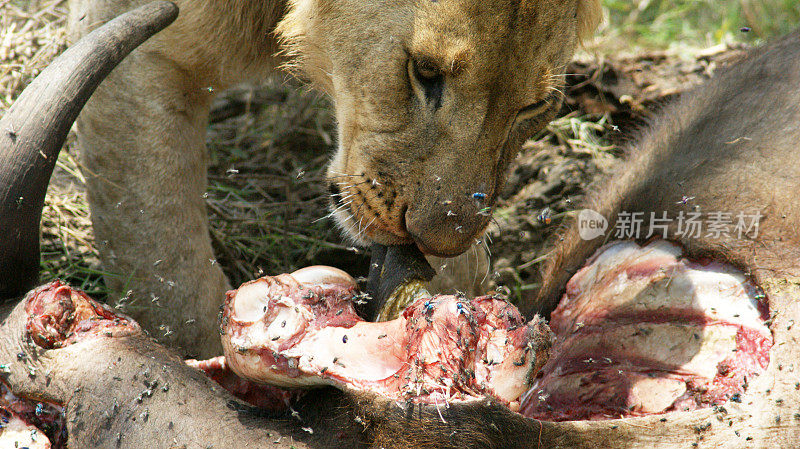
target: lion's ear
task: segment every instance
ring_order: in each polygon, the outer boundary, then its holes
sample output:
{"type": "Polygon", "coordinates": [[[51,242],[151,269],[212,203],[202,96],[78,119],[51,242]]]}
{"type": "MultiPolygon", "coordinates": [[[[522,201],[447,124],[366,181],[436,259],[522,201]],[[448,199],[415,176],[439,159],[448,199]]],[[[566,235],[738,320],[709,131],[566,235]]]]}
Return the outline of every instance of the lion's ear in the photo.
{"type": "Polygon", "coordinates": [[[330,0],[288,0],[286,13],[276,27],[275,31],[281,45],[281,52],[286,58],[283,68],[301,79],[311,82],[324,91],[330,93],[334,92],[330,76],[331,68],[331,62],[327,53],[322,50],[322,46],[313,41],[319,38],[319,34],[314,31],[319,29],[317,19],[325,15],[325,8],[330,7],[330,0]]]}
{"type": "Polygon", "coordinates": [[[601,0],[578,0],[577,11],[577,16],[578,36],[582,41],[590,38],[599,24],[602,17],[601,0]]]}
{"type": "Polygon", "coordinates": [[[314,0],[289,0],[287,3],[287,10],[280,22],[277,25],[275,32],[283,44],[293,47],[306,36],[309,27],[308,18],[313,7],[314,0]]]}

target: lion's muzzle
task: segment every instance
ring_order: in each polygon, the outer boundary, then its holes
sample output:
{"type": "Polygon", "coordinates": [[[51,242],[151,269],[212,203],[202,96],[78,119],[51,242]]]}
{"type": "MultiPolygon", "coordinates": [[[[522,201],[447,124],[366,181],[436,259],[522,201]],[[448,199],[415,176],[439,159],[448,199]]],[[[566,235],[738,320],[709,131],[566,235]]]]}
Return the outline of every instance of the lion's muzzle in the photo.
{"type": "Polygon", "coordinates": [[[432,182],[420,185],[405,215],[406,228],[419,248],[426,254],[444,257],[454,257],[469,249],[484,231],[490,222],[494,201],[493,194],[480,187],[472,188],[449,184],[436,179],[432,182]]]}

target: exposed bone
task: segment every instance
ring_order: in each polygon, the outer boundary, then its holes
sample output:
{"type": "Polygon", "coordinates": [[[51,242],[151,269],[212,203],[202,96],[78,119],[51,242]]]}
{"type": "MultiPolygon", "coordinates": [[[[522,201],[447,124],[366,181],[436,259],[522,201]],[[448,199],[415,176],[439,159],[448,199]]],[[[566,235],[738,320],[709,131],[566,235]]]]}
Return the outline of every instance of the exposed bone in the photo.
{"type": "Polygon", "coordinates": [[[692,262],[681,258],[680,246],[658,240],[643,248],[632,242],[619,242],[603,248],[567,283],[567,294],[551,317],[558,339],[553,356],[531,389],[527,390],[542,358],[527,359],[528,351],[547,338],[535,339],[534,323],[524,330],[516,308],[488,297],[469,301],[443,296],[417,300],[398,319],[384,323],[363,322],[355,314],[350,299],[355,294],[352,284],[299,285],[294,274],[257,279],[230,293],[224,311],[223,340],[229,366],[249,380],[290,387],[326,384],[349,390],[367,391],[392,399],[432,402],[490,394],[517,409],[520,394],[522,415],[551,420],[614,418],[691,410],[722,404],[745,393],[748,382],[767,368],[772,337],[765,323],[766,306],[757,299],[761,291],[737,269],[715,262],[692,262]],[[508,321],[476,326],[476,321],[501,317],[508,313],[508,321]]]}
{"type": "Polygon", "coordinates": [[[223,343],[227,363],[236,373],[250,380],[288,387],[330,385],[353,391],[366,391],[396,400],[409,399],[419,402],[443,402],[458,399],[475,399],[487,394],[514,406],[546,359],[551,341],[549,329],[539,317],[526,324],[514,306],[502,300],[486,297],[469,300],[452,296],[436,296],[417,300],[397,319],[381,323],[365,322],[356,315],[352,302],[357,293],[351,283],[326,284],[309,287],[299,282],[294,274],[252,280],[229,294],[223,310],[223,343]]]}
{"type": "Polygon", "coordinates": [[[294,271],[291,275],[296,281],[306,287],[331,284],[355,287],[357,282],[347,273],[339,269],[333,267],[317,265],[304,268],[294,271]]]}
{"type": "Polygon", "coordinates": [[[224,355],[206,360],[198,360],[190,359],[185,361],[187,365],[202,371],[210,378],[238,398],[262,409],[274,411],[284,411],[288,409],[291,403],[302,395],[303,390],[291,390],[283,389],[270,385],[249,381],[237,375],[228,368],[224,355]]]}
{"type": "MultiPolygon", "coordinates": [[[[793,424],[795,380],[767,374],[755,378],[739,402],[730,402],[722,409],[702,409],[691,412],[675,412],[630,419],[595,421],[548,422],[523,418],[506,407],[486,400],[405,406],[373,396],[358,396],[344,402],[332,391],[309,392],[291,407],[302,420],[291,415],[272,419],[238,401],[164,349],[141,335],[114,337],[84,334],[89,338],[58,349],[45,350],[31,342],[24,329],[30,317],[22,303],[0,324],[0,361],[9,361],[4,378],[18,394],[64,404],[71,447],[168,447],[185,445],[189,448],[226,447],[234,440],[237,447],[317,447],[359,448],[369,446],[400,449],[422,437],[427,443],[416,447],[456,448],[477,447],[508,448],[595,448],[599,447],[680,448],[699,440],[710,447],[778,447],[771,444],[791,441],[797,429],[793,424]],[[144,386],[144,381],[159,383],[154,389],[144,386]],[[146,423],[139,418],[148,410],[146,423]],[[301,428],[314,430],[313,436],[301,428]]],[[[774,282],[761,278],[772,305],[787,312],[776,316],[772,327],[783,341],[794,332],[791,320],[798,315],[796,309],[785,308],[800,292],[799,283],[774,282]]],[[[792,345],[775,345],[767,372],[782,373],[795,369],[792,345]]]]}
{"type": "Polygon", "coordinates": [[[18,415],[9,413],[6,417],[2,412],[2,408],[0,408],[0,416],[3,416],[3,422],[0,426],[0,447],[9,448],[50,449],[52,446],[48,438],[35,426],[25,421],[18,415]]]}

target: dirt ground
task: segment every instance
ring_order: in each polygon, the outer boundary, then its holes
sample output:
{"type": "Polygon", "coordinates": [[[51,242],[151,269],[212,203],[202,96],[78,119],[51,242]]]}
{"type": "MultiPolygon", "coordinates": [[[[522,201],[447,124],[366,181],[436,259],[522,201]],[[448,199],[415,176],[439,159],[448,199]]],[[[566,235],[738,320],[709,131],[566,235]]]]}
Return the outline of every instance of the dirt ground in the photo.
{"type": "MultiPolygon", "coordinates": [[[[585,189],[601,175],[613,170],[636,131],[662,103],[712,76],[718,68],[741,56],[744,45],[722,45],[709,48],[675,51],[650,51],[623,57],[605,57],[585,53],[569,65],[563,116],[525,144],[513,167],[486,239],[455,261],[438,261],[434,266],[446,273],[461,273],[462,281],[508,292],[515,299],[536,290],[540,265],[546,256],[545,243],[566,215],[579,208],[585,189]],[[477,262],[488,259],[488,266],[477,262]]],[[[277,78],[256,86],[241,86],[222,93],[214,103],[207,139],[211,159],[207,201],[217,259],[235,285],[258,275],[290,271],[311,264],[330,264],[360,276],[367,272],[368,254],[343,242],[330,219],[326,218],[327,192],[324,181],[324,166],[334,146],[336,132],[330,102],[289,79],[277,78]]],[[[43,282],[58,276],[100,298],[106,293],[89,222],[89,213],[73,137],[62,153],[46,202],[43,219],[43,282]]],[[[7,0],[0,2],[0,114],[6,109],[28,81],[64,47],[64,0],[52,0],[22,7],[7,0]]]]}

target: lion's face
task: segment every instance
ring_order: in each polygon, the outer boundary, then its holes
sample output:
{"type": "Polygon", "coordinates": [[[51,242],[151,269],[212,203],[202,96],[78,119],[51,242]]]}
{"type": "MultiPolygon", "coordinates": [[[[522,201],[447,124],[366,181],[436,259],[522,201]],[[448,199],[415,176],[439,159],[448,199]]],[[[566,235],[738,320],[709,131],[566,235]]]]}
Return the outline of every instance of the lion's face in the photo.
{"type": "Polygon", "coordinates": [[[599,13],[598,0],[293,0],[278,30],[301,73],[334,98],[338,123],[339,147],[328,170],[336,220],[355,241],[394,244],[415,242],[426,253],[451,257],[465,251],[486,228],[508,165],[525,139],[551,121],[561,104],[564,68],[582,35],[595,27],[599,13]]]}

